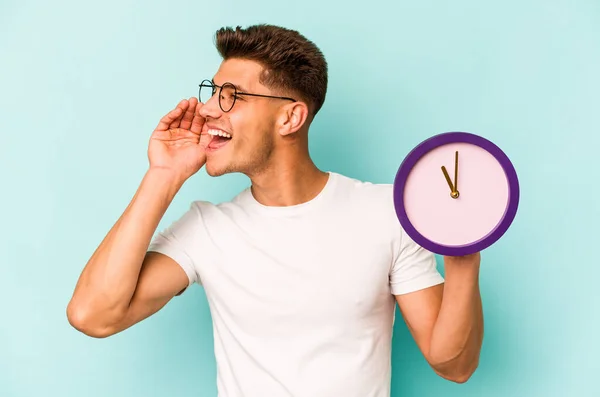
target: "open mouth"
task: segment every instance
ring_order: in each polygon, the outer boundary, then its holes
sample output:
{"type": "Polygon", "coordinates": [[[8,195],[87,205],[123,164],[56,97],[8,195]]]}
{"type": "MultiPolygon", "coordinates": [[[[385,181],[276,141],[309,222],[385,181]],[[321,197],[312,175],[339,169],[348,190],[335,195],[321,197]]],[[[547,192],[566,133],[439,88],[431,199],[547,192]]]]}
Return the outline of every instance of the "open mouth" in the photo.
{"type": "Polygon", "coordinates": [[[208,149],[214,150],[219,149],[226,145],[232,138],[230,134],[224,131],[216,129],[210,129],[206,132],[213,137],[208,145],[208,149]]]}

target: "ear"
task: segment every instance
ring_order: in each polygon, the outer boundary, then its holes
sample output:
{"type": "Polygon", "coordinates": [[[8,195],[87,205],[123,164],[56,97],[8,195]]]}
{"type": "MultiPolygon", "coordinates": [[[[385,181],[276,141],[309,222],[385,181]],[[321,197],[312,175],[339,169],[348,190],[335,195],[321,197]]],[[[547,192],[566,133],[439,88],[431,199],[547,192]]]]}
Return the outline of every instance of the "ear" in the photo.
{"type": "Polygon", "coordinates": [[[306,104],[302,102],[297,102],[287,105],[282,108],[277,121],[278,133],[283,136],[287,136],[293,134],[303,127],[308,117],[308,108],[306,104]]]}

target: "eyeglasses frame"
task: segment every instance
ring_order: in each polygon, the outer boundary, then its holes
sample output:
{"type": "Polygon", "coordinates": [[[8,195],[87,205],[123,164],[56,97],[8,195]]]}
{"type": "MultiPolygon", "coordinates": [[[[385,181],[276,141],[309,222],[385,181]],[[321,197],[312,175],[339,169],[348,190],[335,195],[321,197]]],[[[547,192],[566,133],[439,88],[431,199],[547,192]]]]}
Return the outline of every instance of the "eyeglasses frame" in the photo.
{"type": "Polygon", "coordinates": [[[204,79],[199,85],[199,99],[201,102],[200,94],[202,87],[212,87],[212,92],[211,99],[216,92],[215,88],[219,88],[219,94],[218,101],[220,109],[225,113],[230,112],[233,108],[236,102],[238,95],[258,97],[271,98],[276,99],[289,100],[293,102],[297,102],[297,100],[291,97],[277,96],[262,94],[251,93],[238,91],[236,86],[234,84],[227,82],[220,86],[215,84],[212,80],[204,79]],[[225,86],[234,88],[234,97],[233,102],[230,108],[226,110],[222,107],[221,100],[221,94],[224,87],[227,87],[225,86]]]}

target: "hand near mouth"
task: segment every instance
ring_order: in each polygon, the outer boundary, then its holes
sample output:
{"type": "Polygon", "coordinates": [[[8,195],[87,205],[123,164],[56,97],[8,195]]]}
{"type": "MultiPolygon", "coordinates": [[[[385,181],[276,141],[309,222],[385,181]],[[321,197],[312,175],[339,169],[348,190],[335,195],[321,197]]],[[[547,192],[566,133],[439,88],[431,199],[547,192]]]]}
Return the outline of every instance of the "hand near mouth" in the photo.
{"type": "Polygon", "coordinates": [[[202,105],[197,98],[193,97],[188,100],[184,99],[170,112],[161,119],[151,137],[148,150],[148,156],[151,169],[167,170],[173,173],[175,177],[185,180],[197,172],[206,162],[205,150],[212,137],[201,133],[205,120],[199,113],[202,105]]]}

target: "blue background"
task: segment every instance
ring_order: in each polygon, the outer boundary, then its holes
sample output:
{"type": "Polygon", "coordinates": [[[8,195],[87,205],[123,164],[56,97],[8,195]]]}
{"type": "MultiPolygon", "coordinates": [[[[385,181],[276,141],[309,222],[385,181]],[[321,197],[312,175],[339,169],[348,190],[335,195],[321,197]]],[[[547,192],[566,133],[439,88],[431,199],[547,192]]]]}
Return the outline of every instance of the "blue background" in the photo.
{"type": "MultiPolygon", "coordinates": [[[[401,320],[394,329],[392,396],[598,396],[599,267],[597,261],[600,167],[596,162],[600,130],[600,1],[370,1],[366,2],[194,1],[2,1],[0,8],[0,190],[1,226],[0,233],[0,395],[4,397],[55,396],[217,396],[210,316],[202,289],[196,286],[143,323],[103,341],[86,337],[70,327],[64,311],[83,265],[130,201],[147,167],[147,142],[156,122],[182,98],[196,95],[200,80],[212,77],[220,62],[213,44],[213,32],[220,27],[266,22],[298,29],[322,48],[330,64],[330,84],[326,103],[311,132],[311,151],[320,168],[379,183],[391,183],[404,156],[422,140],[444,131],[468,131],[484,136],[499,145],[513,161],[521,182],[521,200],[518,215],[505,237],[484,252],[481,279],[486,328],[480,368],[467,384],[457,385],[435,376],[425,363],[401,320]]],[[[241,174],[212,178],[202,170],[185,185],[161,222],[161,228],[180,216],[194,199],[227,200],[249,183],[241,174]]]]}

